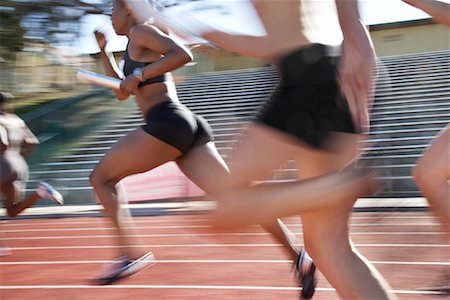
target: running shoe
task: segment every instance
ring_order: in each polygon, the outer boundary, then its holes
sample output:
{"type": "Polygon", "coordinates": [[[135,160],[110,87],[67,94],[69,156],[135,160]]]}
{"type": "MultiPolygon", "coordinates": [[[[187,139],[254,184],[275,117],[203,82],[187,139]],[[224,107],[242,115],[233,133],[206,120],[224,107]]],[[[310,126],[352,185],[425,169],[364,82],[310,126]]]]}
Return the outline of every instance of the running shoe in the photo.
{"type": "Polygon", "coordinates": [[[311,258],[306,251],[302,249],[296,260],[294,264],[294,272],[299,281],[299,285],[302,287],[301,294],[301,299],[311,299],[315,291],[316,286],[317,282],[315,274],[316,268],[311,258]]]}
{"type": "Polygon", "coordinates": [[[91,280],[93,284],[98,285],[109,285],[127,277],[131,277],[138,272],[143,270],[149,267],[155,263],[155,258],[152,252],[149,252],[141,257],[135,260],[131,260],[125,256],[120,257],[107,264],[104,269],[105,274],[91,280]]]}
{"type": "Polygon", "coordinates": [[[44,199],[48,199],[53,201],[60,205],[64,204],[63,196],[57,191],[49,184],[45,182],[42,181],[37,184],[36,192],[38,196],[44,199]]]}

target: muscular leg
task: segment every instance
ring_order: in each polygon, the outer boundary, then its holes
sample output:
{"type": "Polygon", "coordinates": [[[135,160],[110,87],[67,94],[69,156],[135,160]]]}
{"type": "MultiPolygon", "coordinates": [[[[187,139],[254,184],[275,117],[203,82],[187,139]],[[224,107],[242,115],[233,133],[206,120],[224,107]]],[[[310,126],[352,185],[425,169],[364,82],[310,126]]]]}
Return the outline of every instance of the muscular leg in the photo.
{"type": "MultiPolygon", "coordinates": [[[[352,245],[349,236],[348,220],[352,209],[352,204],[355,199],[349,199],[348,203],[333,204],[312,212],[302,214],[305,247],[318,267],[327,279],[336,289],[343,299],[395,299],[387,292],[390,288],[381,275],[365,258],[360,255],[352,245]]],[[[297,161],[299,169],[299,178],[308,179],[338,170],[348,164],[356,157],[357,141],[357,135],[340,134],[332,152],[302,150],[299,154],[297,161]]]]}
{"type": "MultiPolygon", "coordinates": [[[[437,137],[419,160],[413,171],[413,176],[416,183],[429,202],[431,210],[441,221],[444,229],[447,233],[446,242],[450,243],[450,188],[449,184],[450,174],[450,128],[448,125],[437,137]]],[[[450,268],[445,269],[443,288],[449,289],[450,268]]]]}
{"type": "MultiPolygon", "coordinates": [[[[217,198],[231,188],[232,183],[230,183],[232,179],[225,163],[217,151],[213,143],[211,142],[206,145],[201,147],[197,147],[193,149],[185,156],[177,160],[179,167],[185,174],[189,178],[207,193],[215,198],[217,198]]],[[[267,163],[268,167],[261,163],[258,155],[258,160],[254,162],[258,169],[256,173],[252,174],[253,169],[247,169],[248,175],[241,174],[242,181],[246,181],[247,185],[253,179],[258,177],[258,174],[263,174],[268,172],[274,168],[281,161],[276,157],[277,164],[268,159],[261,159],[261,161],[267,163]]],[[[282,229],[278,225],[276,218],[263,225],[269,232],[277,234],[277,239],[282,240],[282,229]]],[[[238,148],[237,153],[242,151],[238,148]]]]}
{"type": "Polygon", "coordinates": [[[196,147],[190,150],[187,154],[176,160],[176,162],[180,169],[186,176],[206,193],[212,196],[218,194],[221,183],[224,180],[229,176],[229,170],[227,165],[218,152],[213,142],[210,142],[204,145],[196,147]]]}
{"type": "Polygon", "coordinates": [[[129,246],[140,242],[132,236],[135,231],[129,211],[119,205],[126,201],[120,187],[117,183],[122,179],[127,176],[144,172],[152,169],[166,162],[171,161],[180,155],[180,151],[148,134],[141,129],[137,129],[118,141],[106,154],[95,168],[90,177],[91,183],[98,198],[104,208],[106,215],[109,217],[116,229],[119,237],[119,243],[122,247],[122,254],[127,255],[131,258],[139,257],[143,253],[129,246]]]}
{"type": "Polygon", "coordinates": [[[9,182],[1,183],[1,190],[5,197],[5,206],[7,213],[9,217],[15,217],[19,214],[24,210],[34,205],[40,198],[35,192],[24,200],[25,201],[21,201],[20,197],[21,193],[20,188],[22,187],[15,181],[9,182]]]}
{"type": "Polygon", "coordinates": [[[0,157],[0,194],[3,194],[5,198],[5,208],[9,217],[15,217],[27,208],[35,204],[40,198],[36,193],[34,193],[21,202],[21,197],[23,194],[23,190],[25,186],[24,181],[18,181],[18,172],[22,172],[23,178],[28,178],[28,167],[23,159],[12,156],[8,158],[4,157],[0,157]]]}
{"type": "Polygon", "coordinates": [[[306,146],[296,145],[288,141],[286,137],[263,125],[255,124],[251,128],[237,151],[231,166],[231,175],[223,184],[219,199],[219,206],[217,212],[217,226],[227,228],[237,227],[252,224],[263,224],[267,222],[273,222],[276,218],[295,215],[301,212],[311,211],[333,202],[346,202],[354,200],[358,196],[362,196],[369,192],[370,188],[367,184],[367,177],[349,171],[323,176],[311,181],[291,182],[251,186],[248,180],[260,178],[286,160],[295,157],[299,150],[306,146]]]}
{"type": "Polygon", "coordinates": [[[265,230],[272,234],[272,235],[276,240],[284,245],[285,252],[295,261],[300,253],[300,247],[296,246],[298,243],[297,239],[292,231],[285,225],[281,219],[276,219],[276,220],[262,224],[260,224],[265,230]]]}
{"type": "MultiPolygon", "coordinates": [[[[188,154],[177,160],[178,165],[185,175],[211,196],[218,195],[221,184],[223,180],[230,175],[228,168],[212,142],[210,142],[204,146],[193,148],[188,154]]],[[[272,222],[268,222],[260,225],[275,237],[280,242],[284,244],[288,253],[293,259],[297,258],[298,252],[295,248],[294,236],[286,226],[275,218],[272,222]]]]}
{"type": "Polygon", "coordinates": [[[414,179],[425,197],[427,198],[433,213],[439,217],[443,221],[445,229],[448,233],[450,230],[450,189],[448,181],[450,178],[450,127],[448,127],[442,131],[438,137],[430,146],[419,160],[413,171],[414,179]]]}

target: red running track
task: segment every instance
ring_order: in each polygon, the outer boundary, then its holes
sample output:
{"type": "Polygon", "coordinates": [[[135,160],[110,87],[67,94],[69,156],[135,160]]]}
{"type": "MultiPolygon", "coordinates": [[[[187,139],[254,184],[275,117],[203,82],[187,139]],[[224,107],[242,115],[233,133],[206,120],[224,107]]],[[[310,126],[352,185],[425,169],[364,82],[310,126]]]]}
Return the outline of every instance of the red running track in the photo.
{"type": "MultiPolygon", "coordinates": [[[[208,217],[204,215],[179,215],[175,216],[135,217],[142,241],[155,253],[157,261],[155,265],[115,285],[101,287],[89,285],[89,279],[98,274],[103,263],[116,256],[114,245],[114,232],[103,218],[26,219],[1,221],[1,229],[4,233],[4,238],[12,251],[12,255],[0,259],[0,299],[16,300],[25,299],[97,299],[177,299],[250,300],[279,299],[286,300],[299,298],[299,289],[291,275],[292,262],[288,260],[280,245],[258,226],[250,226],[239,231],[221,234],[213,233],[208,227],[208,217]]],[[[437,220],[425,212],[397,212],[393,213],[354,213],[351,221],[352,239],[359,251],[376,266],[389,282],[400,299],[444,299],[437,292],[422,290],[436,283],[445,268],[450,266],[449,243],[437,220]]],[[[340,299],[336,293],[323,276],[319,273],[319,284],[314,299],[340,299]]],[[[301,237],[301,226],[294,218],[285,220],[289,227],[301,237]]]]}

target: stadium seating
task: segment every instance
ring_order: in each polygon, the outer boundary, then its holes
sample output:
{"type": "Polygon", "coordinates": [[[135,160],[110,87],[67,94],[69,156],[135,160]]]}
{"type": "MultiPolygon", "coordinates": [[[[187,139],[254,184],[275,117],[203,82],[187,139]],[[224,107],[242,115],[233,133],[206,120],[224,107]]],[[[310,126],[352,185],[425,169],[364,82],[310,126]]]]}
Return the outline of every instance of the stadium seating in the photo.
{"type": "MultiPolygon", "coordinates": [[[[362,160],[375,168],[386,182],[385,187],[376,196],[389,197],[419,196],[420,194],[411,177],[411,169],[417,159],[436,134],[450,122],[450,51],[435,52],[387,57],[381,58],[379,62],[376,98],[371,116],[370,146],[366,147],[362,160]]],[[[263,103],[276,84],[278,74],[271,66],[261,68],[199,74],[177,85],[180,100],[194,112],[203,116],[210,122],[214,132],[216,144],[222,156],[227,160],[231,157],[234,149],[243,133],[243,128],[252,120],[263,103]]],[[[121,112],[102,127],[94,129],[77,146],[72,148],[64,154],[56,157],[50,162],[40,165],[38,169],[32,172],[32,178],[48,178],[57,180],[66,198],[66,203],[80,203],[92,200],[92,193],[88,179],[89,173],[105,152],[118,138],[142,124],[142,119],[135,105],[131,102],[121,112]]],[[[288,161],[263,180],[295,180],[297,171],[294,164],[288,161]]]]}

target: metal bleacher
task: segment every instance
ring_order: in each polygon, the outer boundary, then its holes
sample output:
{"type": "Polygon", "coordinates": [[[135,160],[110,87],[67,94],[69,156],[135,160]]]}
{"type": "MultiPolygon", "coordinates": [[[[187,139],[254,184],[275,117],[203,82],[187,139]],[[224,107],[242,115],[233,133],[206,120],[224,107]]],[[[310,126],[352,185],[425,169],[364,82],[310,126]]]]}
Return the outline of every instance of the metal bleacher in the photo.
{"type": "MultiPolygon", "coordinates": [[[[371,115],[370,147],[364,149],[366,153],[362,159],[369,162],[386,182],[385,187],[377,196],[388,197],[407,197],[420,195],[411,177],[411,169],[417,159],[436,134],[450,122],[450,50],[437,52],[396,56],[381,58],[379,65],[376,98],[371,115]]],[[[198,74],[184,82],[177,84],[179,99],[192,111],[205,117],[212,126],[216,144],[222,156],[227,160],[237,144],[243,128],[254,116],[276,84],[278,74],[272,67],[198,74]]],[[[123,109],[120,115],[102,126],[93,130],[79,143],[62,154],[54,157],[51,162],[40,164],[32,173],[32,178],[48,178],[54,182],[65,195],[67,203],[88,203],[92,203],[92,191],[87,177],[97,162],[117,139],[143,123],[135,104],[130,104],[123,109]]],[[[295,178],[296,171],[293,163],[287,162],[273,173],[272,180],[289,179],[295,178]]]]}

